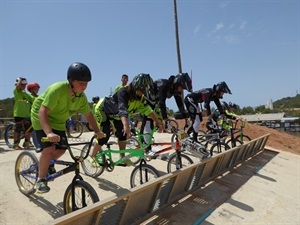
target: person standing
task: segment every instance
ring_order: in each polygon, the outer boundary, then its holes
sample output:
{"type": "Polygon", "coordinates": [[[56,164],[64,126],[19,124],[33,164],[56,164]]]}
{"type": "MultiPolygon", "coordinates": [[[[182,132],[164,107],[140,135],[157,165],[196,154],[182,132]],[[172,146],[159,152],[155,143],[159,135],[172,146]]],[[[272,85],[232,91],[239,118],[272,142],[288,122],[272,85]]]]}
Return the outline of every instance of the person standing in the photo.
{"type": "Polygon", "coordinates": [[[115,88],[114,93],[115,93],[122,88],[126,86],[127,86],[128,80],[128,75],[127,74],[123,74],[121,78],[121,83],[122,81],[121,85],[119,85],[115,88]]]}
{"type": "Polygon", "coordinates": [[[193,92],[192,92],[185,97],[184,102],[190,117],[192,121],[192,125],[188,131],[188,133],[193,133],[193,140],[197,142],[197,138],[199,130],[200,125],[202,121],[202,109],[200,109],[199,104],[204,103],[204,106],[206,110],[208,118],[207,120],[211,120],[212,118],[210,104],[211,101],[215,101],[214,102],[218,109],[220,113],[220,115],[224,116],[224,111],[219,99],[222,99],[224,94],[225,93],[232,94],[227,84],[224,81],[214,85],[213,86],[212,88],[206,88],[193,92]]]}
{"type": "MultiPolygon", "coordinates": [[[[18,144],[20,144],[20,134],[22,130],[27,130],[31,127],[30,114],[31,106],[35,98],[30,95],[31,94],[26,93],[25,89],[27,84],[27,80],[23,77],[20,77],[16,79],[15,87],[13,92],[14,94],[14,107],[13,114],[15,122],[14,139],[14,141],[13,148],[17,150],[22,150],[22,147],[18,144]]],[[[23,147],[28,149],[33,146],[30,144],[30,140],[31,132],[27,132],[25,135],[25,140],[23,144],[23,147]]]]}
{"type": "Polygon", "coordinates": [[[37,193],[45,193],[50,191],[46,178],[48,169],[50,174],[55,173],[55,168],[50,166],[50,160],[60,158],[65,153],[67,144],[66,129],[65,121],[75,113],[80,112],[84,115],[98,137],[103,138],[104,134],[100,131],[93,115],[86,96],[84,92],[92,78],[90,70],[86,65],[80,62],[75,62],[70,65],[67,72],[67,81],[57,82],[51,85],[39,96],[34,101],[31,112],[32,125],[36,133],[37,139],[41,147],[41,155],[39,161],[38,179],[35,186],[37,193]],[[51,142],[41,142],[42,137],[48,137],[51,142]]]}

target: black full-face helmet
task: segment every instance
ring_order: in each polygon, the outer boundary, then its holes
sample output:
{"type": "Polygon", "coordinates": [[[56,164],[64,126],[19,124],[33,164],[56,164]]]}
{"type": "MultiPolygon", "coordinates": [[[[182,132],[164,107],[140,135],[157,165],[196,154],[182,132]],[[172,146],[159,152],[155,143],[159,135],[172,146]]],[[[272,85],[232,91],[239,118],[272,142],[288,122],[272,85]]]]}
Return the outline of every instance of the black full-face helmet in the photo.
{"type": "Polygon", "coordinates": [[[93,102],[96,103],[98,102],[100,98],[98,97],[100,96],[94,96],[92,99],[93,102]]]}
{"type": "Polygon", "coordinates": [[[229,110],[229,106],[224,100],[223,102],[222,100],[221,105],[224,111],[225,110],[229,110]]]}
{"type": "Polygon", "coordinates": [[[132,83],[131,81],[131,86],[134,92],[136,93],[136,91],[141,91],[147,98],[152,99],[152,96],[154,92],[154,88],[153,81],[149,74],[141,73],[139,74],[133,78],[132,83]]]}
{"type": "Polygon", "coordinates": [[[191,79],[188,74],[189,73],[179,73],[175,78],[173,83],[176,90],[178,87],[179,86],[183,86],[181,87],[189,92],[193,91],[192,90],[192,83],[191,79]]]}
{"type": "Polygon", "coordinates": [[[228,86],[225,81],[223,81],[219,83],[215,85],[214,84],[214,88],[216,92],[218,97],[221,97],[221,92],[225,93],[232,94],[228,86]]]}
{"type": "Polygon", "coordinates": [[[237,104],[230,102],[229,102],[228,106],[229,104],[229,108],[232,108],[237,109],[237,104]]]}
{"type": "Polygon", "coordinates": [[[70,81],[76,80],[86,82],[92,81],[90,80],[92,79],[90,70],[85,64],[78,62],[74,62],[76,63],[71,64],[68,69],[67,75],[67,79],[70,81]]]}

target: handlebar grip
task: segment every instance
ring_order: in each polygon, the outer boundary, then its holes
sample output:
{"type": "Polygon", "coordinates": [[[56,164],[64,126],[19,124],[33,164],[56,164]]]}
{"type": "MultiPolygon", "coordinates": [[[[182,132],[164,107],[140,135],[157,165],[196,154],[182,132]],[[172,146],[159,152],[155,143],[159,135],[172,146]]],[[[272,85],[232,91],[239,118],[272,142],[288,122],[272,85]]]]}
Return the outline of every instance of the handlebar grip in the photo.
{"type": "MultiPolygon", "coordinates": [[[[42,137],[41,140],[43,142],[50,142],[50,139],[47,137],[42,137]]],[[[59,138],[59,140],[60,140],[60,139],[59,138]]]]}
{"type": "MultiPolygon", "coordinates": [[[[95,134],[95,138],[98,139],[99,139],[97,134],[95,134]]],[[[105,133],[104,134],[103,138],[106,138],[107,136],[105,133]]]]}

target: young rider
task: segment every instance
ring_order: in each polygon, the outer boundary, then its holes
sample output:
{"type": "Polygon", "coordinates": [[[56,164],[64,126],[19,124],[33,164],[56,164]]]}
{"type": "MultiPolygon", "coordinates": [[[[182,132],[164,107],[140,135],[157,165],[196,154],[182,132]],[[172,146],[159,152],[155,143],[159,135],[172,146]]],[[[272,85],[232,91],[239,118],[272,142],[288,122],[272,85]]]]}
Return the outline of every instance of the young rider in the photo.
{"type": "MultiPolygon", "coordinates": [[[[27,130],[29,129],[31,125],[30,118],[30,112],[31,106],[34,100],[34,98],[29,94],[25,92],[25,87],[26,89],[27,82],[26,78],[20,77],[16,79],[15,87],[13,92],[14,94],[14,109],[13,113],[15,122],[16,123],[14,133],[14,141],[13,148],[17,150],[22,150],[22,146],[21,148],[19,144],[20,142],[20,134],[23,129],[27,130]]],[[[23,143],[23,147],[27,148],[27,149],[31,147],[30,140],[31,133],[27,132],[25,135],[25,142],[23,143]]]]}
{"type": "MultiPolygon", "coordinates": [[[[191,80],[188,73],[181,73],[176,76],[172,75],[167,79],[159,79],[154,82],[154,90],[152,94],[147,99],[148,104],[155,110],[156,104],[160,110],[161,116],[165,122],[168,118],[167,114],[166,99],[169,98],[174,97],[179,110],[182,114],[186,114],[182,97],[183,90],[192,91],[192,87],[191,80]]],[[[144,133],[151,133],[152,129],[154,128],[152,119],[146,116],[143,117],[141,132],[144,133]]],[[[149,136],[145,136],[145,142],[148,143],[149,136]]],[[[152,149],[150,145],[147,150],[152,149]]]]}
{"type": "MultiPolygon", "coordinates": [[[[128,122],[128,116],[137,111],[142,114],[148,116],[155,121],[156,124],[159,128],[159,132],[162,132],[163,128],[162,123],[158,120],[150,106],[146,103],[145,97],[149,97],[149,93],[153,90],[153,81],[149,74],[141,73],[133,78],[132,82],[127,85],[126,87],[122,88],[112,96],[101,99],[96,106],[96,116],[98,124],[100,128],[106,135],[106,137],[99,141],[99,146],[96,145],[91,156],[95,157],[97,153],[101,148],[102,145],[106,144],[110,136],[110,121],[114,125],[115,131],[115,135],[118,139],[119,149],[125,149],[126,145],[126,139],[130,137],[131,133],[128,122]]],[[[130,164],[129,159],[127,164],[130,164]]]]}
{"type": "Polygon", "coordinates": [[[67,81],[57,82],[51,85],[38,97],[34,101],[31,112],[31,116],[33,127],[36,132],[37,139],[42,149],[42,152],[39,161],[39,170],[38,172],[39,176],[35,187],[38,193],[45,193],[51,190],[50,189],[47,184],[46,177],[47,171],[49,169],[50,160],[59,158],[66,152],[67,139],[65,130],[66,130],[65,122],[71,115],[77,112],[83,113],[89,123],[92,127],[99,138],[103,138],[103,134],[99,129],[92,113],[86,96],[84,92],[92,78],[89,68],[84,63],[76,62],[69,66],[67,73],[67,81]],[[48,137],[51,142],[41,142],[41,137],[48,137]],[[58,143],[54,145],[53,143],[58,143]]]}
{"type": "Polygon", "coordinates": [[[38,97],[38,92],[40,88],[40,85],[38,83],[34,82],[35,83],[30,83],[27,85],[27,89],[31,94],[34,98],[38,97]]]}
{"type": "Polygon", "coordinates": [[[200,125],[202,121],[202,111],[199,106],[199,103],[204,103],[204,107],[206,108],[208,119],[207,118],[208,121],[212,119],[210,104],[211,101],[215,101],[214,102],[220,112],[221,115],[224,116],[224,111],[222,105],[221,107],[220,99],[222,99],[225,92],[226,93],[231,94],[231,92],[227,84],[224,81],[214,85],[213,86],[212,88],[205,88],[191,93],[187,95],[186,96],[184,101],[190,117],[192,121],[192,125],[189,131],[189,132],[193,132],[193,140],[197,142],[197,138],[199,130],[200,125]]]}

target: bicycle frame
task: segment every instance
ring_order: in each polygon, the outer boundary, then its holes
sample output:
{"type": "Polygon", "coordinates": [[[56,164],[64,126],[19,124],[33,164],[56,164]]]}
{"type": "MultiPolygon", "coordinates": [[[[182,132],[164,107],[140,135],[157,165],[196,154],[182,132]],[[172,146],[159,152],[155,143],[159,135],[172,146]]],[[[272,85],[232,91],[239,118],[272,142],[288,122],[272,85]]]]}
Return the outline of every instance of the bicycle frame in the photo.
{"type": "Polygon", "coordinates": [[[107,145],[108,149],[101,151],[96,155],[96,159],[99,163],[101,165],[105,166],[105,168],[117,166],[128,166],[125,164],[121,164],[125,161],[123,160],[129,159],[132,157],[134,157],[145,158],[144,154],[144,150],[143,148],[135,149],[114,150],[113,151],[110,147],[110,145],[114,143],[108,143],[107,145]],[[112,156],[115,154],[119,154],[123,153],[130,153],[116,161],[113,161],[112,156]],[[108,164],[107,161],[108,160],[113,164],[108,164]],[[104,158],[105,159],[102,163],[101,160],[104,158]]]}

